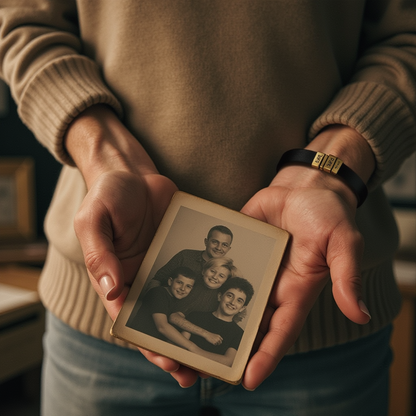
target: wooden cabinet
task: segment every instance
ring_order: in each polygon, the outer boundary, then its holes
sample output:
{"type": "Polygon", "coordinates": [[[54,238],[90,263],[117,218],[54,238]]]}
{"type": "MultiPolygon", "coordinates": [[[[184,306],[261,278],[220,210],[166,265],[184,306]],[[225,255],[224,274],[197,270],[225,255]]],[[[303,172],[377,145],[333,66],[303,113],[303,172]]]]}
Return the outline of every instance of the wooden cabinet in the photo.
{"type": "Polygon", "coordinates": [[[416,263],[400,264],[396,271],[400,288],[403,298],[403,302],[401,311],[394,323],[394,329],[392,337],[392,347],[394,356],[394,360],[391,369],[390,392],[390,416],[416,416],[415,400],[416,396],[415,373],[416,368],[415,364],[416,340],[416,263]]]}
{"type": "Polygon", "coordinates": [[[37,285],[41,269],[34,268],[11,266],[0,266],[0,382],[4,381],[40,365],[42,361],[42,339],[45,327],[44,310],[37,293],[37,285]]]}

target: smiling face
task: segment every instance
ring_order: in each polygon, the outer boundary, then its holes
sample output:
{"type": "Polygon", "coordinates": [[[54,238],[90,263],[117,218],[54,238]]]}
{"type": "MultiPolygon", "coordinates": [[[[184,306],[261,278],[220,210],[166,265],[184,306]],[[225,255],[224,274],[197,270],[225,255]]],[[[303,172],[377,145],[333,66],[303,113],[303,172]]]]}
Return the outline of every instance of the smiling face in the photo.
{"type": "Polygon", "coordinates": [[[177,299],[181,299],[185,297],[189,294],[192,289],[194,285],[194,279],[190,278],[184,276],[179,274],[176,278],[172,279],[173,278],[169,278],[168,283],[170,290],[171,294],[177,299]]]}
{"type": "Polygon", "coordinates": [[[208,258],[217,258],[225,256],[231,248],[231,243],[232,239],[230,235],[221,232],[217,230],[214,230],[209,237],[204,240],[205,246],[206,247],[205,252],[208,258]]]}
{"type": "Polygon", "coordinates": [[[211,289],[217,289],[221,287],[223,283],[227,280],[230,275],[230,271],[226,267],[213,265],[213,266],[208,268],[204,270],[203,275],[203,279],[205,286],[211,289]]]}
{"type": "Polygon", "coordinates": [[[245,309],[245,304],[247,296],[243,291],[237,288],[230,288],[223,294],[219,294],[219,309],[218,311],[222,316],[224,320],[231,321],[234,316],[245,309]]]}

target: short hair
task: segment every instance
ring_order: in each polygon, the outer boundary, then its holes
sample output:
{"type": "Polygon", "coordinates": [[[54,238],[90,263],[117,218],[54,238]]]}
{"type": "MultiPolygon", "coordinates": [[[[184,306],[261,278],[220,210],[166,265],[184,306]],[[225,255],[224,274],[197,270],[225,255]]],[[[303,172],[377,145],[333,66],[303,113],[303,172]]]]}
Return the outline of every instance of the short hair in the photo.
{"type": "Polygon", "coordinates": [[[207,239],[210,239],[214,231],[218,231],[231,237],[231,243],[233,240],[233,234],[231,230],[227,227],[222,225],[216,225],[209,230],[207,237],[207,239]]]}
{"type": "Polygon", "coordinates": [[[234,277],[229,279],[220,287],[219,291],[222,295],[226,293],[228,289],[238,289],[245,293],[246,295],[246,299],[244,305],[244,306],[248,304],[251,300],[254,294],[254,290],[252,285],[247,279],[239,277],[234,277]]]}
{"type": "Polygon", "coordinates": [[[175,268],[170,274],[170,278],[174,280],[175,279],[180,275],[194,280],[194,281],[198,279],[198,274],[193,270],[188,267],[184,266],[182,266],[175,268]]]}
{"type": "Polygon", "coordinates": [[[205,263],[202,268],[202,275],[208,269],[214,266],[219,267],[223,267],[229,270],[229,272],[230,272],[228,277],[234,277],[237,271],[237,269],[234,265],[232,259],[227,257],[218,257],[216,258],[212,258],[205,263]]]}

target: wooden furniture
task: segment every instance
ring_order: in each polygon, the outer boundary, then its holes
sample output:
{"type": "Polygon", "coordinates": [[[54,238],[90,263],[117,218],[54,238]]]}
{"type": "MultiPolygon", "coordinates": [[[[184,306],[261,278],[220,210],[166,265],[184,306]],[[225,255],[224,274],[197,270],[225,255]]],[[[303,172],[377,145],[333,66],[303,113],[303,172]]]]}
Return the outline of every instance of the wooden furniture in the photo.
{"type": "Polygon", "coordinates": [[[391,343],[394,355],[391,369],[390,390],[390,416],[412,416],[416,415],[415,398],[416,400],[416,364],[415,360],[416,346],[416,262],[409,262],[406,264],[401,264],[405,267],[405,271],[402,267],[396,267],[396,272],[398,279],[399,285],[403,298],[402,310],[394,322],[394,328],[391,343]]]}
{"type": "Polygon", "coordinates": [[[42,338],[44,331],[44,310],[37,293],[37,285],[41,269],[35,268],[2,265],[0,269],[0,305],[0,382],[21,374],[39,365],[42,361],[42,338]]]}
{"type": "Polygon", "coordinates": [[[35,241],[35,242],[16,244],[0,244],[0,265],[13,264],[34,264],[42,266],[46,258],[47,248],[47,242],[44,240],[35,241]]]}

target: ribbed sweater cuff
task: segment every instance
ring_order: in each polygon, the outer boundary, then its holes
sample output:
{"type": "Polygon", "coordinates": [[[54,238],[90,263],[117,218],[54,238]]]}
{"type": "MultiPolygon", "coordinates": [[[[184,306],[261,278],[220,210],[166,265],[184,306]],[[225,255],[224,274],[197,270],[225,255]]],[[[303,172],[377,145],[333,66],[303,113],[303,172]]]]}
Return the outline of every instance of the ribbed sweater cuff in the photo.
{"type": "Polygon", "coordinates": [[[72,165],[74,164],[63,145],[63,138],[68,126],[75,117],[87,108],[95,104],[106,104],[110,106],[121,116],[122,112],[121,105],[117,99],[103,82],[97,65],[87,58],[78,55],[76,56],[69,56],[53,61],[34,76],[21,97],[18,110],[20,116],[23,121],[39,140],[60,162],[72,165]]]}
{"type": "Polygon", "coordinates": [[[415,116],[405,101],[387,86],[374,83],[359,82],[348,85],[337,94],[329,106],[313,124],[310,130],[310,138],[315,137],[326,125],[341,124],[349,126],[355,129],[367,140],[373,151],[377,162],[376,170],[368,184],[370,189],[375,187],[395,173],[400,163],[415,149],[416,123],[415,116]]]}

